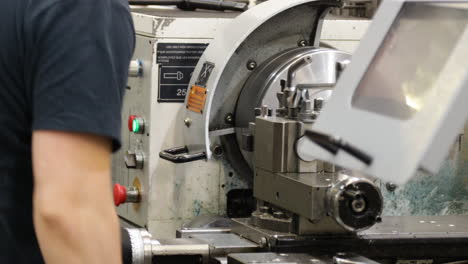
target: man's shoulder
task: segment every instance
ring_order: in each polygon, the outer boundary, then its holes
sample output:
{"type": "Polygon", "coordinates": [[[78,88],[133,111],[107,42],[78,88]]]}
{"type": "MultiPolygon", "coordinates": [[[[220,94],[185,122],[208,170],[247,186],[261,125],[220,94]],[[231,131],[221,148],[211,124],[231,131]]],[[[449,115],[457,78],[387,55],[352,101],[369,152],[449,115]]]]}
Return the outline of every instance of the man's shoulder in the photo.
{"type": "MultiPolygon", "coordinates": [[[[113,27],[113,20],[117,19],[122,21],[126,21],[130,26],[133,23],[128,2],[128,0],[19,0],[26,2],[25,15],[25,33],[30,33],[33,38],[40,34],[50,32],[49,27],[55,27],[59,23],[65,35],[67,32],[67,26],[75,27],[80,27],[88,32],[92,32],[104,26],[113,27]]],[[[128,33],[124,30],[114,30],[113,33],[128,33]]]]}
{"type": "Polygon", "coordinates": [[[108,12],[112,12],[118,10],[119,8],[123,8],[123,10],[129,10],[128,0],[17,0],[20,1],[25,2],[26,10],[25,8],[26,13],[34,15],[43,14],[49,12],[59,12],[65,14],[71,11],[71,9],[87,12],[93,11],[97,12],[98,11],[104,14],[108,12]]]}

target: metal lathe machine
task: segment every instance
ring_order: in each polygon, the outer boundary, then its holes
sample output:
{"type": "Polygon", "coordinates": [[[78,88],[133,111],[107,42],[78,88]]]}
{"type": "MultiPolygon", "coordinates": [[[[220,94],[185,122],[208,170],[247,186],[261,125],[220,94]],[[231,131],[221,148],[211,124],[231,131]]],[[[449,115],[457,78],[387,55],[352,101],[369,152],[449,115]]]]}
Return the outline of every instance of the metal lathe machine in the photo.
{"type": "Polygon", "coordinates": [[[389,0],[382,3],[358,49],[353,55],[334,44],[321,41],[327,11],[343,4],[336,0],[269,0],[242,13],[187,13],[174,19],[172,9],[135,8],[134,17],[138,34],[135,59],[130,66],[130,78],[124,106],[123,149],[114,157],[113,176],[115,183],[114,194],[119,213],[127,227],[123,232],[124,256],[126,263],[377,263],[466,263],[468,259],[468,216],[434,216],[382,217],[383,199],[380,182],[397,186],[405,183],[419,170],[436,173],[468,118],[464,104],[468,94],[468,1],[417,1],[389,0]]]}

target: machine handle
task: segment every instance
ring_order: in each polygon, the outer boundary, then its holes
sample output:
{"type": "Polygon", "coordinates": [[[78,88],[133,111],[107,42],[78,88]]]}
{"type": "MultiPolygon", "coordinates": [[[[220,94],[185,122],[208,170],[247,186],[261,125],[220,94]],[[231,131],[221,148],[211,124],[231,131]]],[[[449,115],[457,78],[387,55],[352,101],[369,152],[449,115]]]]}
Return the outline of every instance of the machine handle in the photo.
{"type": "Polygon", "coordinates": [[[187,147],[175,147],[177,148],[166,149],[168,150],[163,150],[159,155],[162,159],[173,162],[174,163],[186,163],[194,161],[206,159],[207,157],[205,152],[201,152],[193,153],[189,154],[189,151],[187,147]]]}
{"type": "Polygon", "coordinates": [[[199,8],[202,9],[222,11],[230,10],[231,11],[237,11],[242,12],[247,10],[249,5],[247,1],[218,0],[129,0],[129,5],[175,5],[179,8],[183,10],[194,10],[199,8]]]}
{"type": "Polygon", "coordinates": [[[362,162],[368,166],[372,165],[373,157],[356,147],[347,142],[343,141],[342,139],[325,134],[320,133],[316,131],[311,130],[307,130],[304,135],[314,142],[334,155],[336,155],[340,149],[346,152],[362,162]]]}

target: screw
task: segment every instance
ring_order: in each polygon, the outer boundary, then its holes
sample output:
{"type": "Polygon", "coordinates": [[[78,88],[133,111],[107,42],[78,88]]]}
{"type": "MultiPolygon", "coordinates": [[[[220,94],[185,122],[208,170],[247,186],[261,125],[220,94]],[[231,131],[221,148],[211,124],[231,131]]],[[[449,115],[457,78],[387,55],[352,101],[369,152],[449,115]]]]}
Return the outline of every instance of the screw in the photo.
{"type": "Polygon", "coordinates": [[[184,124],[188,127],[190,127],[192,123],[192,120],[189,118],[185,118],[184,120],[184,124]]]}
{"type": "Polygon", "coordinates": [[[318,98],[314,99],[314,111],[320,112],[322,110],[324,103],[324,99],[322,98],[318,98]]]}
{"type": "Polygon", "coordinates": [[[273,213],[273,217],[277,219],[287,219],[286,213],[285,215],[284,213],[280,211],[277,211],[273,213]]]}
{"type": "Polygon", "coordinates": [[[261,108],[255,108],[254,111],[255,116],[258,117],[256,116],[261,116],[262,112],[261,108]]]}
{"type": "Polygon", "coordinates": [[[225,117],[225,122],[228,124],[232,124],[234,121],[233,116],[231,113],[229,114],[225,117]]]}
{"type": "Polygon", "coordinates": [[[385,184],[387,190],[390,192],[394,192],[396,190],[397,186],[396,184],[389,182],[387,184],[386,182],[386,186],[385,184]]]}
{"type": "Polygon", "coordinates": [[[265,206],[261,206],[260,208],[259,206],[259,211],[262,213],[269,213],[269,207],[265,206]]]}
{"type": "Polygon", "coordinates": [[[266,237],[262,237],[259,242],[259,244],[263,247],[267,247],[268,245],[268,241],[266,237]]]}
{"type": "Polygon", "coordinates": [[[351,206],[352,210],[356,213],[361,213],[365,211],[366,207],[366,203],[364,199],[356,199],[352,201],[351,206]]]}
{"type": "Polygon", "coordinates": [[[306,44],[308,44],[306,40],[300,40],[297,45],[300,47],[304,47],[308,45],[306,44]]]}
{"type": "Polygon", "coordinates": [[[219,156],[223,155],[223,151],[224,152],[222,147],[219,145],[215,145],[212,147],[212,151],[214,155],[219,157],[219,156]]]}
{"type": "Polygon", "coordinates": [[[247,69],[252,70],[253,70],[257,67],[257,63],[255,61],[251,60],[250,59],[247,63],[247,69]]]}
{"type": "Polygon", "coordinates": [[[261,110],[261,116],[265,117],[270,116],[268,115],[269,113],[270,108],[266,105],[264,105],[260,108],[261,110]]]}

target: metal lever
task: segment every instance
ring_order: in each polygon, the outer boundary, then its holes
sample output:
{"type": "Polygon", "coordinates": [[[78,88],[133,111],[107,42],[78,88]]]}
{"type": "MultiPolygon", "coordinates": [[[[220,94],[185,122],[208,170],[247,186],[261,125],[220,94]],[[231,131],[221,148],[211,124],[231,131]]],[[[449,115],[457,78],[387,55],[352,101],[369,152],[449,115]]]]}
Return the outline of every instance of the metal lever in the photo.
{"type": "Polygon", "coordinates": [[[206,154],[205,152],[201,152],[190,154],[189,155],[189,151],[187,147],[175,147],[177,148],[173,148],[162,151],[159,155],[162,159],[173,162],[174,163],[186,163],[199,160],[203,160],[207,158],[206,154]]]}
{"type": "Polygon", "coordinates": [[[286,88],[284,91],[286,98],[286,107],[289,108],[297,108],[299,104],[301,98],[298,92],[297,86],[292,84],[295,79],[297,71],[306,66],[312,63],[312,57],[308,56],[292,64],[288,71],[287,75],[286,88]]]}
{"type": "Polygon", "coordinates": [[[305,136],[314,142],[334,155],[336,155],[340,149],[344,151],[353,156],[362,162],[369,166],[372,164],[373,158],[368,154],[354,146],[348,143],[337,137],[335,137],[310,130],[305,131],[305,136]]]}

